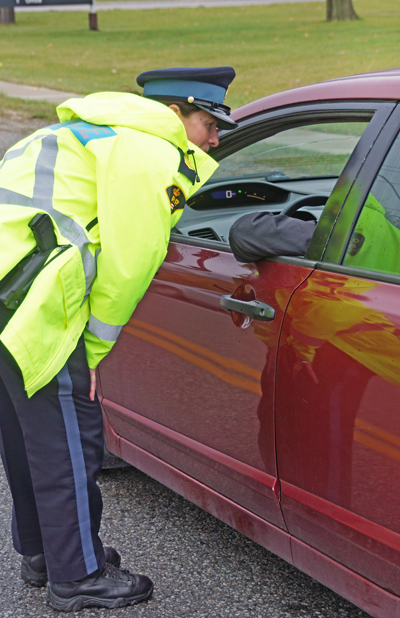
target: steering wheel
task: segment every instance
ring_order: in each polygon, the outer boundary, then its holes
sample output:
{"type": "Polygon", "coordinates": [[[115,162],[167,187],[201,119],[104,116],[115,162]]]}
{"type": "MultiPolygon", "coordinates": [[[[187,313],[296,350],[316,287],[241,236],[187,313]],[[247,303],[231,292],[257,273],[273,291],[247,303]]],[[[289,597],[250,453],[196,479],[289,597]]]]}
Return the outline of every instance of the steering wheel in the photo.
{"type": "Polygon", "coordinates": [[[303,206],[316,207],[325,205],[329,197],[329,196],[321,194],[312,194],[310,195],[302,196],[287,206],[282,210],[280,214],[290,216],[300,208],[303,206]]]}

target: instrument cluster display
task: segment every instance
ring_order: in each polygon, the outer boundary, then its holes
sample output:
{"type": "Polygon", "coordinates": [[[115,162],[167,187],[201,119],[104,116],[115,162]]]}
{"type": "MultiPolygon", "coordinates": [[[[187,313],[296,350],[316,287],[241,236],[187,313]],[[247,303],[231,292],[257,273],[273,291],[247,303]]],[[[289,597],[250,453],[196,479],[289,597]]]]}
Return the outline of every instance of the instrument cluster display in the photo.
{"type": "Polygon", "coordinates": [[[188,204],[192,208],[200,210],[212,209],[224,207],[231,207],[261,204],[281,204],[287,201],[288,197],[288,192],[276,186],[263,182],[245,182],[239,183],[234,182],[219,187],[215,186],[205,190],[204,189],[189,199],[188,204]]]}

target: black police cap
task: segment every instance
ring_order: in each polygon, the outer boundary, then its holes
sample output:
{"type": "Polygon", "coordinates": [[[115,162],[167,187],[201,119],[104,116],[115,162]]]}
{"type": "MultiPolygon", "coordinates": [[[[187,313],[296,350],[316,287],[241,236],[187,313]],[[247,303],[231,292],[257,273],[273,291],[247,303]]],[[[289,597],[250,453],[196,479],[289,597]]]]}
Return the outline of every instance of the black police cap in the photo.
{"type": "Polygon", "coordinates": [[[205,110],[217,119],[219,127],[225,129],[233,129],[238,126],[230,117],[230,108],[223,103],[229,86],[236,74],[232,67],[211,67],[209,68],[173,68],[148,71],[140,74],[137,78],[138,85],[144,88],[143,95],[148,98],[159,100],[182,101],[190,103],[201,109],[205,110]]]}

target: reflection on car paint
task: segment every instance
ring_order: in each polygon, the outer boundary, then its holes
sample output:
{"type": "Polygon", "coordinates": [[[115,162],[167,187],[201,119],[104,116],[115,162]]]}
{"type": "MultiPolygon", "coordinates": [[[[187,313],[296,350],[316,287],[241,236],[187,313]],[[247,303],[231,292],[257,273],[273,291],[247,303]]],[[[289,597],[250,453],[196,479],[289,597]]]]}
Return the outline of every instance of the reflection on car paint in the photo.
{"type": "Polygon", "coordinates": [[[260,395],[261,391],[259,383],[261,376],[260,372],[232,358],[222,356],[203,346],[197,344],[143,321],[131,319],[124,330],[132,335],[164,349],[173,354],[180,357],[189,363],[208,372],[229,384],[260,395]]]}
{"type": "Polygon", "coordinates": [[[400,534],[398,486],[400,479],[400,428],[398,414],[400,403],[398,360],[400,353],[400,309],[398,305],[398,287],[371,280],[320,271],[316,271],[295,293],[289,305],[281,337],[277,379],[277,405],[276,409],[278,464],[283,487],[283,510],[289,529],[295,531],[298,538],[365,576],[400,594],[399,578],[400,569],[392,564],[390,571],[385,565],[391,546],[386,544],[379,531],[386,527],[400,534]],[[334,533],[336,524],[316,508],[312,513],[307,505],[308,495],[317,496],[362,517],[382,540],[366,549],[362,532],[356,533],[344,517],[340,534],[334,533]],[[299,495],[300,503],[285,497],[285,482],[307,492],[299,495]],[[311,367],[316,380],[312,379],[307,367],[311,367]]]}
{"type": "Polygon", "coordinates": [[[400,438],[392,433],[383,430],[360,418],[356,418],[354,432],[353,436],[355,441],[373,450],[397,461],[400,461],[400,438]]]}
{"type": "Polygon", "coordinates": [[[372,291],[381,286],[379,283],[365,279],[347,279],[340,275],[321,273],[318,279],[309,278],[301,294],[297,295],[289,307],[288,315],[292,317],[290,336],[286,339],[286,345],[291,345],[300,361],[312,363],[319,348],[327,341],[390,382],[400,386],[400,377],[396,360],[400,354],[400,330],[381,310],[373,309],[367,306],[368,298],[372,291]],[[345,306],[341,305],[342,300],[347,301],[345,306]]]}

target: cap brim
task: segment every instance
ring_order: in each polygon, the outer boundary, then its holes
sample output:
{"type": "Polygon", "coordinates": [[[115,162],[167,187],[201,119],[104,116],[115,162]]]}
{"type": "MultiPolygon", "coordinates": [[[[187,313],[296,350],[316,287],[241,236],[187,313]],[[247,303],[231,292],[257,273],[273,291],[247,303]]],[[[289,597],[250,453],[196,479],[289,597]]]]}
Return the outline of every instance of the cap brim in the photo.
{"type": "Polygon", "coordinates": [[[238,124],[225,112],[212,107],[205,104],[204,105],[196,101],[193,104],[197,107],[207,112],[218,120],[217,124],[218,128],[226,130],[232,130],[238,127],[238,124]]]}

